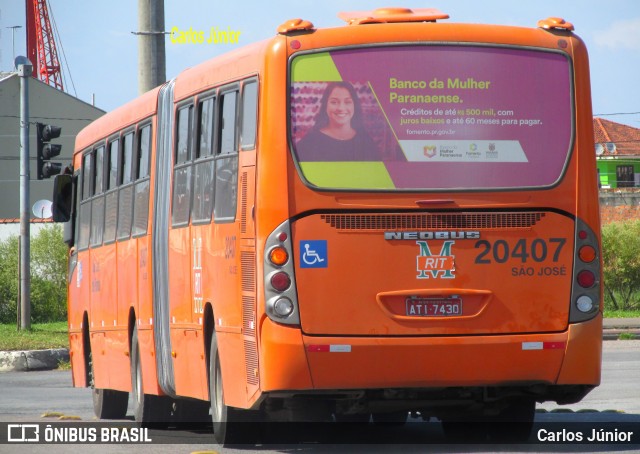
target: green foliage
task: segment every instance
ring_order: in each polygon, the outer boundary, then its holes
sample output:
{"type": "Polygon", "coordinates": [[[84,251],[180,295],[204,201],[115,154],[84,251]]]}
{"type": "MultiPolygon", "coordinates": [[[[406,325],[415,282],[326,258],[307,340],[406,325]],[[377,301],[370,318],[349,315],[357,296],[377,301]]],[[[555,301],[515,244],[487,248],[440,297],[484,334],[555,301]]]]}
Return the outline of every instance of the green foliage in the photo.
{"type": "Polygon", "coordinates": [[[67,322],[59,322],[39,324],[37,323],[32,324],[30,331],[24,330],[18,331],[15,322],[8,324],[0,324],[0,351],[33,350],[56,348],[69,348],[67,326],[67,322]]]}
{"type": "MultiPolygon", "coordinates": [[[[52,225],[41,229],[36,236],[32,236],[30,245],[31,253],[31,279],[30,283],[31,293],[31,319],[32,323],[60,321],[66,320],[66,287],[67,265],[67,247],[62,239],[62,227],[58,225],[52,225]]],[[[0,243],[0,323],[15,323],[17,318],[16,310],[18,301],[19,279],[19,236],[13,236],[0,243]]]]}
{"type": "Polygon", "coordinates": [[[640,290],[640,220],[607,224],[602,228],[603,268],[605,291],[605,309],[614,310],[630,311],[640,309],[640,304],[635,296],[640,290]]]}

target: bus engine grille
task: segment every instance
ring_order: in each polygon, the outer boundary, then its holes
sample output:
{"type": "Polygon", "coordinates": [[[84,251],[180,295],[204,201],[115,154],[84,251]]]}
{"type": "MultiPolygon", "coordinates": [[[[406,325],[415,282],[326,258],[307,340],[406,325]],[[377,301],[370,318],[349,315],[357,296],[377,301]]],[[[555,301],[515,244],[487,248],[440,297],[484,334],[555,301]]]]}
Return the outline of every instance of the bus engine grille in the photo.
{"type": "Polygon", "coordinates": [[[339,230],[365,230],[384,231],[388,230],[445,229],[472,229],[476,230],[493,229],[527,229],[532,227],[545,216],[545,212],[500,212],[498,213],[450,213],[428,214],[329,214],[321,215],[322,219],[333,227],[339,230]]]}

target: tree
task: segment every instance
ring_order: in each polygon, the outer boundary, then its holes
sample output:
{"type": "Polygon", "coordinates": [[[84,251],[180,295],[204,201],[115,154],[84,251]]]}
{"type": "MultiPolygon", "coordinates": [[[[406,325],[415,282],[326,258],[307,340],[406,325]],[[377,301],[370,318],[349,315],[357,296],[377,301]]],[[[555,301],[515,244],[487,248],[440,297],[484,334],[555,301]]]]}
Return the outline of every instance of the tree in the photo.
{"type": "Polygon", "coordinates": [[[634,300],[634,296],[640,289],[640,220],[626,222],[606,224],[602,229],[603,269],[605,292],[605,306],[614,310],[631,310],[638,304],[634,300]]]}
{"type": "MultiPolygon", "coordinates": [[[[41,229],[31,240],[31,314],[33,322],[43,322],[62,321],[66,319],[67,272],[67,261],[68,249],[62,239],[62,229],[60,225],[55,224],[41,229]]],[[[19,241],[18,236],[12,236],[0,243],[0,323],[12,323],[16,321],[19,282],[18,275],[18,254],[19,241]]]]}

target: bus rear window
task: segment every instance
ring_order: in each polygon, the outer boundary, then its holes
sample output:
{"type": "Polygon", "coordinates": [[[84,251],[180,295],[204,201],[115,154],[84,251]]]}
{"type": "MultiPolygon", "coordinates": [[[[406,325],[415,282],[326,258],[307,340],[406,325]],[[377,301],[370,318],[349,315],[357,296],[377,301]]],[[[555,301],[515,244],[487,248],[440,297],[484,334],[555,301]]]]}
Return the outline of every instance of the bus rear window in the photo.
{"type": "Polygon", "coordinates": [[[549,187],[559,181],[567,162],[572,140],[572,80],[569,58],[558,52],[487,46],[413,45],[339,50],[299,55],[292,60],[290,70],[290,138],[295,158],[302,175],[309,184],[317,188],[343,190],[481,190],[549,187]]]}

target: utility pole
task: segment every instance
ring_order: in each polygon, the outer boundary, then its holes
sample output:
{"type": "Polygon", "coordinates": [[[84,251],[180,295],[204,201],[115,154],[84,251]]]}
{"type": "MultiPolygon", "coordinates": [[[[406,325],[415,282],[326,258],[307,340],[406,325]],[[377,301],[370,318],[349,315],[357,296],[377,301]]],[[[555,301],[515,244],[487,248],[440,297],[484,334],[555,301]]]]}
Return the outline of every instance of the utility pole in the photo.
{"type": "Polygon", "coordinates": [[[139,53],[138,64],[138,72],[139,94],[142,94],[160,85],[166,81],[165,43],[164,0],[138,0],[138,23],[139,31],[134,33],[138,36],[138,49],[139,53]]]}
{"type": "Polygon", "coordinates": [[[30,197],[29,188],[30,180],[29,153],[29,120],[28,97],[28,83],[33,71],[33,67],[29,59],[23,56],[15,58],[15,63],[20,79],[20,330],[31,330],[30,277],[30,197]]]}

